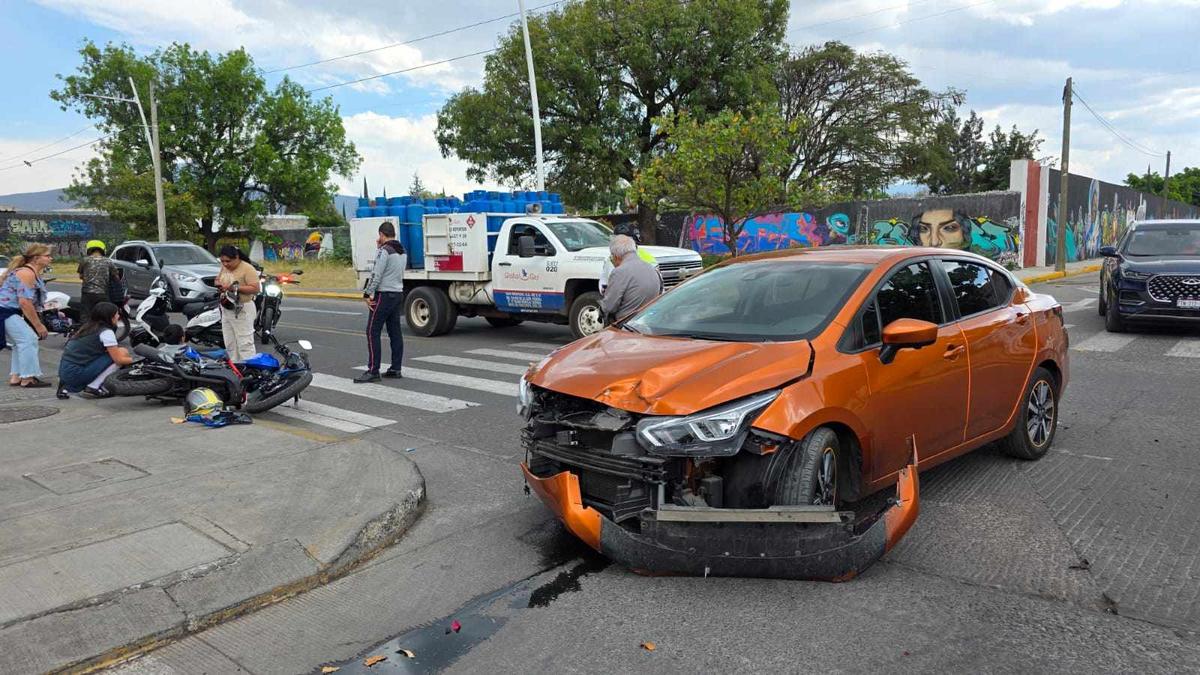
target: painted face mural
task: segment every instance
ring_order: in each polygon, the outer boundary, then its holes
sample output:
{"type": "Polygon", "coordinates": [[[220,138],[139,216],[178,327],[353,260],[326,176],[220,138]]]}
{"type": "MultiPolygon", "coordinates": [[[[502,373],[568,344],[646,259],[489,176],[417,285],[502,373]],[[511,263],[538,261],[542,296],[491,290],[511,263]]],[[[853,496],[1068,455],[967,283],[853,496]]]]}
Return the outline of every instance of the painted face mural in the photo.
{"type": "Polygon", "coordinates": [[[942,248],[965,249],[969,247],[970,241],[964,230],[964,225],[952,209],[932,209],[924,212],[918,219],[916,225],[917,233],[920,245],[942,248]]]}

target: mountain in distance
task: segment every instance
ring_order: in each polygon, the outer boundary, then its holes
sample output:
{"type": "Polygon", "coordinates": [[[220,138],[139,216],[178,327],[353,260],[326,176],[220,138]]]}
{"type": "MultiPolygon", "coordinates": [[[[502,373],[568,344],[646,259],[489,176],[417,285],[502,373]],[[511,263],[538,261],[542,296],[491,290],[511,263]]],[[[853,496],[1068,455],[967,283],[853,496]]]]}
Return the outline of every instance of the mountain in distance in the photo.
{"type": "Polygon", "coordinates": [[[67,210],[81,208],[77,203],[63,198],[64,189],[52,189],[38,192],[17,193],[5,195],[0,195],[0,206],[10,206],[15,208],[19,211],[28,211],[41,212],[67,210]]]}

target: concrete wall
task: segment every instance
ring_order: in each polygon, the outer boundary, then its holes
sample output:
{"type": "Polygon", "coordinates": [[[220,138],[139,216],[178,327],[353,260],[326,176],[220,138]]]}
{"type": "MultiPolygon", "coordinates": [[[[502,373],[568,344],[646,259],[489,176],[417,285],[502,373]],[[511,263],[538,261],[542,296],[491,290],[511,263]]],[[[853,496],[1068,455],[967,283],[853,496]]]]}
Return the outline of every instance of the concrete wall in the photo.
{"type": "Polygon", "coordinates": [[[125,239],[129,230],[126,226],[104,216],[53,212],[17,212],[0,212],[0,240],[28,243],[37,242],[53,244],[55,256],[62,258],[83,256],[86,242],[92,239],[102,239],[111,246],[125,239]]]}

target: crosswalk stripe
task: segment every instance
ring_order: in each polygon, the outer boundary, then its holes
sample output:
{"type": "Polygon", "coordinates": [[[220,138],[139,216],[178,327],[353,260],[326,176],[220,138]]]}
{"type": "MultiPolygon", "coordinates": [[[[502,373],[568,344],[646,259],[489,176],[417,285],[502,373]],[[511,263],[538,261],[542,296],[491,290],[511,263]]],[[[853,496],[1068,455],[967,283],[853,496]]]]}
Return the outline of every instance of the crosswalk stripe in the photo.
{"type": "Polygon", "coordinates": [[[475,349],[473,350],[468,350],[467,353],[485,356],[513,359],[531,362],[536,362],[546,357],[546,354],[528,352],[488,349],[475,349]]]}
{"type": "Polygon", "coordinates": [[[450,412],[477,406],[479,403],[410,391],[401,388],[369,383],[355,383],[351,379],[327,374],[314,372],[311,386],[376,400],[381,402],[440,413],[450,412]]]}
{"type": "Polygon", "coordinates": [[[416,357],[412,360],[424,362],[486,371],[491,372],[518,375],[524,374],[527,370],[527,366],[476,359],[443,355],[433,355],[429,356],[416,357]]]}
{"type": "Polygon", "coordinates": [[[1168,356],[1188,358],[1200,358],[1200,340],[1181,340],[1174,345],[1166,354],[1168,356]]]}
{"type": "Polygon", "coordinates": [[[1114,334],[1105,332],[1097,334],[1081,342],[1072,348],[1073,350],[1084,351],[1107,352],[1114,352],[1126,346],[1135,340],[1136,336],[1114,334]]]}
{"type": "Polygon", "coordinates": [[[307,411],[281,405],[273,408],[270,412],[301,421],[318,425],[349,433],[358,433],[370,430],[370,427],[347,421],[338,419],[307,411]]]}
{"type": "Polygon", "coordinates": [[[553,350],[564,346],[564,344],[549,343],[543,342],[520,342],[518,343],[514,343],[508,346],[521,348],[540,349],[548,349],[553,350]]]}
{"type": "Polygon", "coordinates": [[[1063,306],[1063,311],[1068,313],[1087,309],[1097,302],[1097,298],[1093,297],[1089,298],[1086,298],[1063,306]]]}
{"type": "MultiPolygon", "coordinates": [[[[412,366],[403,366],[402,371],[403,378],[432,382],[445,385],[461,387],[507,396],[516,396],[518,392],[518,385],[515,381],[507,382],[450,373],[420,369],[412,366]]],[[[385,370],[391,366],[385,363],[381,365],[381,370],[385,370]]],[[[365,370],[366,366],[356,366],[356,370],[365,370]]]]}
{"type": "Polygon", "coordinates": [[[387,426],[392,424],[396,421],[377,416],[324,404],[304,399],[297,402],[290,402],[278,407],[322,416],[371,428],[387,426]]]}

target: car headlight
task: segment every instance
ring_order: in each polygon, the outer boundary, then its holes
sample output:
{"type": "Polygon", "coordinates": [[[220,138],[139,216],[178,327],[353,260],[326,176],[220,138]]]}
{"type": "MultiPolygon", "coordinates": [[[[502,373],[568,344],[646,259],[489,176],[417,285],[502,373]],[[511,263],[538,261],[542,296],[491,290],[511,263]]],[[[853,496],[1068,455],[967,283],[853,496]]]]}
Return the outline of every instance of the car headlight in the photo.
{"type": "Polygon", "coordinates": [[[637,437],[640,444],[651,454],[662,456],[733,456],[740,450],[754,416],[774,401],[780,392],[776,390],[762,393],[706,411],[683,417],[651,417],[641,420],[637,425],[637,437]]]}
{"type": "Polygon", "coordinates": [[[532,414],[533,394],[531,386],[526,377],[522,374],[519,384],[517,411],[518,415],[528,420],[532,414]]]}
{"type": "Polygon", "coordinates": [[[264,290],[267,296],[276,297],[281,295],[282,289],[280,285],[273,283],[266,285],[264,290]]]}
{"type": "Polygon", "coordinates": [[[1128,268],[1121,269],[1122,276],[1127,279],[1141,281],[1149,279],[1153,275],[1150,273],[1128,268]]]}
{"type": "Polygon", "coordinates": [[[191,274],[178,272],[172,272],[168,275],[177,282],[182,283],[191,283],[198,282],[199,278],[191,274]]]}

